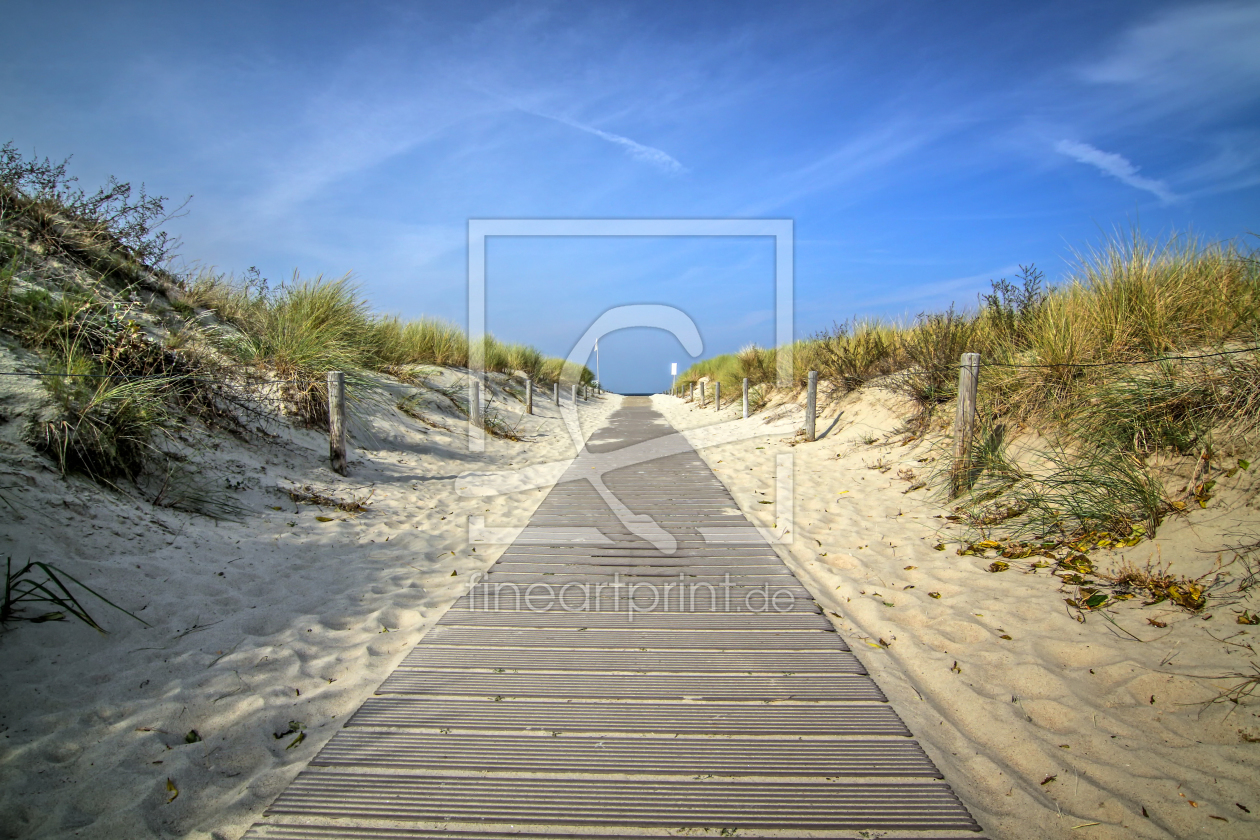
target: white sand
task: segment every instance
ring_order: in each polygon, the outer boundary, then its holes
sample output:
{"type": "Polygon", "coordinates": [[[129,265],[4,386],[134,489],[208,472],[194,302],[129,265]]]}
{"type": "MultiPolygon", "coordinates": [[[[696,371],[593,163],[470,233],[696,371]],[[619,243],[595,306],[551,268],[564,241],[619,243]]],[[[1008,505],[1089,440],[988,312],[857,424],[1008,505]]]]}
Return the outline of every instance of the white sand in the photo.
{"type": "MultiPolygon", "coordinates": [[[[111,633],[105,637],[77,623],[13,624],[0,638],[0,837],[237,838],[461,592],[471,571],[489,566],[503,547],[468,546],[467,516],[482,515],[488,527],[521,527],[546,491],[487,498],[457,496],[454,479],[466,471],[545,463],[573,453],[551,403],[541,397],[525,443],[489,439],[486,453],[469,454],[461,436],[382,411],[367,411],[373,449],[356,448],[348,480],[328,471],[324,436],[284,427],[274,442],[242,444],[228,437],[202,461],[206,479],[241,485],[233,497],[251,511],[242,523],[221,523],[128,500],[77,479],[63,480],[28,450],[6,443],[0,453],[0,482],[22,516],[5,513],[0,551],[16,559],[49,559],[153,624],[151,630],[87,597],[84,602],[111,633]],[[277,488],[308,483],[343,498],[373,490],[369,513],[353,516],[293,503],[277,488]],[[292,719],[305,724],[304,742],[274,738],[292,719]],[[204,741],[183,742],[194,728],[204,741]]],[[[1209,636],[1250,644],[1257,631],[1234,624],[1234,609],[1217,609],[1208,621],[1167,606],[1119,608],[1115,620],[1146,643],[1131,640],[1094,615],[1083,625],[1069,617],[1049,574],[988,573],[988,559],[958,556],[940,506],[895,477],[900,469],[930,469],[931,442],[905,448],[861,443],[897,427],[905,409],[871,391],[826,410],[820,432],[843,410],[839,423],[818,443],[790,446],[790,418],[766,426],[764,414],[732,425],[745,439],[701,451],[755,522],[775,525],[775,455],[795,454],[795,518],[783,556],[826,608],[950,782],[993,837],[1255,837],[1260,801],[1260,704],[1202,707],[1225,683],[1185,676],[1245,671],[1255,653],[1209,636]],[[1166,630],[1149,626],[1147,616],[1168,622],[1166,630]]],[[[1198,553],[1260,531],[1248,474],[1239,474],[1208,508],[1167,524],[1156,541],[1127,550],[1139,563],[1158,551],[1184,573],[1197,575],[1215,556],[1198,553]]],[[[680,428],[696,429],[735,417],[662,396],[654,402],[680,428]]],[[[582,407],[588,433],[620,401],[611,397],[582,407]]],[[[457,430],[454,416],[439,417],[436,400],[425,414],[457,430]]]]}
{"type": "MultiPolygon", "coordinates": [[[[538,394],[537,416],[524,421],[525,442],[488,439],[485,453],[469,454],[458,419],[432,399],[426,414],[454,431],[435,429],[381,407],[365,408],[348,479],[328,470],[326,436],[281,425],[277,439],[244,444],[224,434],[197,462],[205,482],[236,487],[231,497],[250,511],[241,523],[221,522],[152,506],[55,473],[48,462],[9,440],[0,447],[0,484],[21,515],[4,507],[0,551],[22,565],[29,559],[52,562],[153,625],[150,629],[87,596],[81,601],[109,632],[106,636],[76,622],[11,624],[0,638],[0,838],[33,837],[152,838],[238,838],[468,584],[468,573],[489,566],[505,546],[468,545],[468,516],[481,515],[488,527],[520,528],[546,493],[543,489],[490,498],[459,498],[454,479],[463,472],[572,458],[574,449],[547,395],[538,394]],[[310,484],[339,499],[372,493],[369,512],[355,516],[292,502],[280,488],[310,484]],[[305,725],[305,739],[290,750],[294,734],[276,740],[292,719],[305,725]],[[192,729],[204,740],[184,743],[192,729]]],[[[621,400],[613,396],[580,404],[587,435],[621,400]]],[[[522,406],[508,398],[505,414],[515,418],[522,406]]],[[[448,370],[441,377],[449,384],[460,376],[448,370]]]]}
{"type": "MultiPolygon", "coordinates": [[[[1070,617],[1049,569],[1024,575],[1026,564],[1013,561],[1009,572],[989,573],[990,559],[955,554],[960,536],[941,515],[945,507],[897,477],[899,470],[931,471],[941,439],[904,447],[862,443],[889,434],[910,412],[889,395],[870,389],[824,409],[817,426],[820,434],[844,411],[828,436],[808,445],[764,430],[763,415],[734,422],[756,437],[703,449],[702,454],[754,522],[775,525],[775,455],[795,455],[795,516],[791,543],[778,551],[822,604],[913,732],[984,827],[994,838],[1260,837],[1260,691],[1248,705],[1200,705],[1239,680],[1216,681],[1186,676],[1249,672],[1260,629],[1236,624],[1236,608],[1208,608],[1206,620],[1165,604],[1143,608],[1136,599],[1113,611],[1117,624],[1145,641],[1134,641],[1094,614],[1083,624],[1070,617]],[[1167,622],[1166,630],[1150,626],[1148,617],[1167,622]],[[871,468],[882,459],[888,471],[871,468]]],[[[1166,523],[1157,540],[1125,550],[1139,564],[1154,556],[1173,561],[1173,571],[1197,576],[1211,566],[1217,548],[1260,535],[1253,470],[1223,481],[1210,507],[1166,523]]],[[[681,430],[735,419],[738,402],[720,413],[663,395],[653,402],[681,430]]],[[[1121,558],[1121,552],[1095,552],[1099,565],[1121,558]]]]}

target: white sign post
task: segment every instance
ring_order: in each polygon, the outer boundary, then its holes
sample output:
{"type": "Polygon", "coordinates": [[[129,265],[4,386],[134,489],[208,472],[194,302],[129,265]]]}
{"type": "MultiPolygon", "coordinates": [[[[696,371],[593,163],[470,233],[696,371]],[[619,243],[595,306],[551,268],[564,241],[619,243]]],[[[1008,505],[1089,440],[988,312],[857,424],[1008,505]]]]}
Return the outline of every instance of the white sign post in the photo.
{"type": "Polygon", "coordinates": [[[676,384],[677,368],[677,363],[671,363],[671,375],[672,379],[671,384],[671,393],[672,393],[676,384]]]}

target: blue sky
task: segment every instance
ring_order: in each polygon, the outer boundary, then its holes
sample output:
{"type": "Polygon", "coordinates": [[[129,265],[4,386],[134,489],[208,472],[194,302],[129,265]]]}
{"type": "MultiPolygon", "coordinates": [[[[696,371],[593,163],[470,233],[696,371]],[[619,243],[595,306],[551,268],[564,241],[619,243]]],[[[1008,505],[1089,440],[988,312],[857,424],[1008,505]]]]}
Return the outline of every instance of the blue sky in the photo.
{"type": "MultiPolygon", "coordinates": [[[[1073,252],[1137,221],[1152,236],[1190,229],[1211,240],[1260,230],[1260,3],[1063,2],[1054,4],[901,2],[691,3],[8,3],[4,5],[5,53],[0,62],[0,141],[13,140],[24,153],[64,158],[89,187],[113,174],[174,198],[194,195],[188,215],[173,222],[186,261],[238,273],[255,264],[271,279],[352,272],[381,310],[466,320],[466,225],[468,218],[789,218],[795,221],[796,333],[803,336],[855,315],[907,316],[951,303],[970,306],[989,281],[1033,261],[1054,280],[1065,276],[1073,252]]],[[[773,251],[769,240],[646,240],[492,240],[488,258],[488,324],[494,333],[559,355],[609,305],[666,302],[684,308],[700,325],[706,356],[773,339],[773,251]]],[[[667,385],[668,361],[689,362],[673,338],[632,330],[602,343],[601,373],[613,389],[647,392],[667,385]]]]}

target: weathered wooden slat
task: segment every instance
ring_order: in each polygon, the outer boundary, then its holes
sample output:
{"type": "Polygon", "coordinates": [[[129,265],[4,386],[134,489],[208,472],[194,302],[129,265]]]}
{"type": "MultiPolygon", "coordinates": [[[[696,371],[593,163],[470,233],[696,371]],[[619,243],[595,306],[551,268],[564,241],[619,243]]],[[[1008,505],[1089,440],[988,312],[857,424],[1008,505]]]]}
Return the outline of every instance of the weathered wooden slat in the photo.
{"type": "Polygon", "coordinates": [[[734,700],[768,702],[794,700],[885,700],[884,696],[869,677],[856,674],[794,675],[720,674],[651,674],[566,672],[549,674],[456,672],[400,667],[389,676],[378,690],[378,694],[399,694],[533,698],[734,700]]]}
{"type": "Polygon", "coordinates": [[[578,566],[574,564],[507,564],[493,566],[489,573],[477,579],[477,584],[483,587],[508,578],[554,584],[559,580],[578,581],[585,579],[598,580],[606,585],[615,578],[624,579],[631,577],[648,578],[643,584],[661,587],[670,585],[676,589],[680,584],[718,587],[759,588],[765,586],[782,589],[786,588],[803,593],[808,592],[793,575],[764,566],[702,567],[718,570],[701,575],[692,566],[636,567],[643,570],[636,574],[632,572],[634,565],[623,563],[595,566],[578,566]]]}
{"type": "Polygon", "coordinates": [[[496,731],[627,734],[759,736],[797,739],[813,737],[910,736],[910,732],[880,694],[876,699],[858,701],[758,703],[712,701],[704,702],[611,702],[502,699],[471,697],[438,698],[394,695],[367,699],[346,725],[464,731],[496,731]]]}
{"type": "MultiPolygon", "coordinates": [[[[581,828],[538,827],[524,831],[514,826],[508,831],[458,831],[405,821],[392,821],[393,826],[349,825],[334,818],[319,823],[315,817],[295,818],[274,817],[254,825],[241,840],[574,840],[592,835],[573,833],[581,828]]],[[[905,831],[878,834],[882,840],[984,840],[970,831],[945,833],[937,831],[905,831]]],[[[841,832],[827,832],[826,836],[843,840],[861,840],[875,836],[870,832],[845,831],[841,832]]],[[[654,836],[643,832],[621,835],[601,832],[598,836],[603,840],[642,840],[646,836],[654,836]]],[[[776,832],[772,836],[777,840],[818,840],[818,833],[799,834],[776,832]]]]}
{"type": "Polygon", "coordinates": [[[617,628],[720,629],[831,629],[832,625],[820,613],[808,612],[775,613],[697,612],[691,613],[665,612],[629,613],[625,611],[569,613],[565,612],[495,611],[451,608],[439,620],[439,625],[464,625],[488,627],[559,628],[617,628]]]}
{"type": "Polygon", "coordinates": [[[916,742],[906,739],[841,739],[798,741],[737,738],[680,739],[673,737],[487,735],[392,731],[353,727],[338,732],[313,763],[323,766],[396,767],[439,773],[451,771],[530,772],[549,767],[555,775],[589,773],[655,775],[774,776],[846,776],[939,778],[939,773],[916,742]]]}
{"type": "Polygon", "coordinates": [[[538,647],[565,649],[591,647],[613,649],[639,649],[654,650],[677,649],[735,651],[849,650],[843,639],[833,632],[814,630],[803,631],[765,630],[733,631],[704,631],[635,629],[610,631],[594,629],[588,631],[562,630],[513,630],[436,626],[425,636],[424,647],[538,647]]]}
{"type": "Polygon", "coordinates": [[[471,670],[544,671],[678,673],[695,674],[724,672],[770,674],[864,674],[865,670],[851,652],[837,651],[643,651],[623,648],[610,650],[602,648],[577,650],[522,648],[513,649],[491,648],[469,649],[419,645],[402,661],[401,667],[471,670]]]}
{"type": "Polygon", "coordinates": [[[273,804],[268,813],[389,819],[602,826],[652,826],[698,828],[762,828],[895,830],[921,828],[980,829],[947,785],[936,782],[896,783],[865,782],[793,783],[676,780],[657,782],[478,777],[447,778],[403,773],[358,773],[314,767],[301,774],[273,804]]]}

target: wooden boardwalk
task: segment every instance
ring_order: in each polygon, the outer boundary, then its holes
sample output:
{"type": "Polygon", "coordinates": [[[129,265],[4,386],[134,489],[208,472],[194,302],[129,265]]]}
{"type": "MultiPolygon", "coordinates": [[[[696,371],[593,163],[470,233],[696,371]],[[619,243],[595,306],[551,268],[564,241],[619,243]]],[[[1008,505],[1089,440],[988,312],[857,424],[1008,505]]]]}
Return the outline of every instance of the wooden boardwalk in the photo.
{"type": "Polygon", "coordinates": [[[471,592],[459,600],[246,834],[246,840],[453,838],[488,840],[701,834],[780,837],[975,838],[978,826],[811,597],[738,509],[728,492],[695,451],[641,398],[626,398],[538,509],[525,532],[471,592]],[[742,539],[705,542],[701,529],[738,529],[742,539]],[[586,478],[600,475],[611,499],[586,478]],[[621,503],[634,514],[617,516],[621,503]]]}

